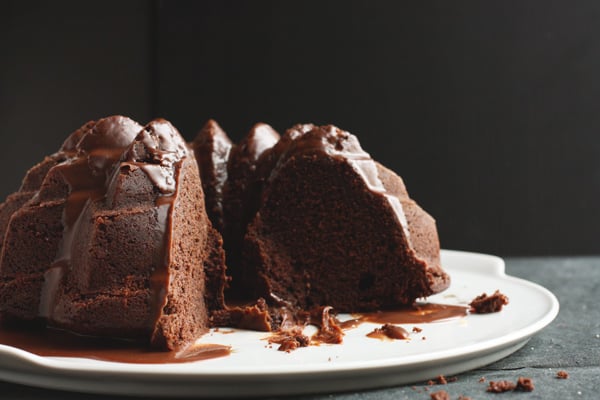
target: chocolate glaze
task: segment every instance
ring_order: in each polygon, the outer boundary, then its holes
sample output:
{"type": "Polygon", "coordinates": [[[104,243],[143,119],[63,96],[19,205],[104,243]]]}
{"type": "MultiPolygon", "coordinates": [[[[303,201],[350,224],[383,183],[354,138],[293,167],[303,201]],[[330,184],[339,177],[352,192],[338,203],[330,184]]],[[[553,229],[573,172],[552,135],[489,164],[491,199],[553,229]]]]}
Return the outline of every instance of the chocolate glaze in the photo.
{"type": "Polygon", "coordinates": [[[65,153],[66,159],[61,163],[52,168],[62,176],[69,188],[69,192],[63,210],[63,237],[59,247],[55,261],[44,275],[44,283],[42,287],[39,309],[39,316],[52,320],[56,294],[60,282],[66,271],[71,268],[70,264],[73,240],[78,234],[79,220],[85,208],[89,206],[92,202],[100,199],[105,195],[112,176],[125,149],[132,141],[142,127],[128,118],[120,116],[115,116],[102,119],[96,122],[89,122],[70,136],[63,145],[62,149],[65,153]]]}
{"type": "Polygon", "coordinates": [[[124,161],[142,169],[163,195],[170,195],[175,192],[176,184],[175,174],[177,169],[176,165],[180,162],[183,157],[187,156],[188,150],[185,142],[175,128],[168,122],[162,119],[157,119],[146,125],[136,138],[133,144],[127,153],[124,161]]]}
{"type": "Polygon", "coordinates": [[[378,339],[385,339],[402,340],[409,339],[410,333],[402,327],[391,324],[383,324],[380,328],[376,328],[365,336],[378,339]]]}
{"type": "Polygon", "coordinates": [[[172,200],[158,205],[157,212],[159,227],[162,231],[163,244],[161,248],[160,254],[150,277],[151,295],[151,307],[152,311],[147,322],[147,327],[151,329],[156,326],[156,323],[160,317],[162,310],[167,302],[167,290],[169,279],[168,266],[170,262],[169,258],[169,253],[166,249],[170,246],[172,235],[172,200]]]}
{"type": "MultiPolygon", "coordinates": [[[[189,154],[184,140],[170,123],[162,119],[154,120],[144,127],[125,117],[116,116],[90,122],[73,133],[64,143],[56,158],[57,163],[49,170],[34,201],[34,205],[46,202],[60,202],[62,206],[62,234],[54,260],[46,269],[43,275],[37,316],[47,321],[48,326],[79,330],[79,314],[73,315],[72,302],[92,296],[120,296],[112,293],[110,287],[100,285],[100,292],[90,290],[86,281],[89,271],[80,273],[75,271],[87,267],[80,248],[75,248],[75,238],[84,237],[89,233],[91,224],[97,223],[96,214],[101,211],[104,219],[111,212],[120,213],[121,206],[130,211],[132,207],[154,207],[154,220],[150,221],[152,232],[146,243],[154,256],[149,274],[149,285],[145,284],[149,294],[150,305],[145,323],[146,314],[140,314],[140,321],[132,324],[129,332],[124,336],[131,337],[158,329],[158,321],[167,302],[167,290],[170,280],[168,269],[170,265],[173,205],[178,193],[178,179],[184,158],[189,154]],[[147,176],[149,182],[145,185],[137,180],[139,186],[121,187],[135,171],[140,171],[147,176]],[[69,294],[68,300],[65,294],[66,289],[69,294]],[[61,193],[61,185],[66,188],[61,193]]],[[[92,333],[95,322],[83,323],[83,333],[92,333]]],[[[152,211],[148,211],[148,218],[152,219],[152,211]]],[[[132,287],[131,291],[137,291],[139,287],[132,287]]]]}
{"type": "Polygon", "coordinates": [[[239,151],[247,157],[253,162],[256,162],[261,155],[268,149],[274,146],[279,141],[280,136],[270,125],[263,123],[257,123],[252,128],[244,140],[239,145],[239,151]]]}
{"type": "Polygon", "coordinates": [[[104,361],[109,361],[126,363],[149,364],[184,363],[204,360],[227,356],[231,353],[231,347],[217,344],[203,344],[193,345],[178,351],[160,351],[150,350],[138,342],[122,340],[115,340],[77,335],[54,329],[48,329],[42,332],[29,329],[27,330],[3,326],[0,330],[0,343],[22,349],[41,356],[89,358],[104,361]]]}
{"type": "Polygon", "coordinates": [[[310,322],[318,327],[320,329],[313,336],[311,340],[316,343],[338,344],[342,343],[344,334],[341,327],[336,319],[332,314],[333,309],[328,306],[323,307],[318,307],[312,310],[310,322]]]}
{"type": "Polygon", "coordinates": [[[120,158],[125,150],[131,143],[142,127],[134,121],[122,116],[115,116],[102,119],[96,122],[89,122],[71,135],[63,145],[62,149],[67,159],[53,168],[60,172],[69,187],[69,195],[64,209],[65,217],[65,231],[71,229],[88,200],[95,200],[103,197],[120,158]]]}
{"type": "Polygon", "coordinates": [[[355,314],[353,319],[341,322],[340,324],[343,329],[347,329],[355,327],[362,323],[367,322],[382,324],[416,324],[437,322],[466,316],[468,311],[468,307],[461,306],[430,303],[416,303],[415,305],[408,307],[395,310],[389,310],[366,313],[355,314]]]}
{"type": "Polygon", "coordinates": [[[410,235],[406,216],[401,203],[397,197],[389,193],[379,178],[377,166],[373,159],[361,147],[357,137],[332,125],[317,127],[309,124],[299,125],[290,131],[289,137],[290,143],[284,150],[283,146],[274,148],[273,153],[279,151],[278,161],[273,171],[272,176],[289,159],[295,156],[320,152],[336,158],[342,159],[349,163],[356,172],[360,175],[367,186],[374,193],[384,196],[394,211],[397,218],[403,228],[404,233],[408,240],[410,235]]]}
{"type": "MultiPolygon", "coordinates": [[[[467,315],[467,307],[428,303],[421,304],[397,310],[361,314],[341,323],[333,314],[331,307],[317,307],[309,312],[292,313],[289,309],[277,310],[282,315],[279,327],[267,340],[280,345],[278,350],[289,352],[298,348],[312,345],[341,343],[345,330],[352,329],[365,322],[380,323],[385,325],[366,335],[373,338],[407,339],[410,335],[405,329],[393,324],[431,323],[467,315]],[[316,325],[319,329],[310,339],[301,332],[307,324],[316,325]]],[[[159,352],[149,350],[138,342],[76,335],[64,331],[52,329],[41,332],[29,329],[25,330],[3,325],[0,329],[0,343],[23,349],[42,356],[79,357],[110,361],[132,363],[176,363],[196,361],[230,355],[231,349],[227,346],[212,344],[204,344],[197,346],[192,346],[176,352],[159,352]]],[[[265,304],[252,306],[256,312],[248,312],[245,328],[263,330],[252,321],[265,321],[265,304]]],[[[246,310],[250,307],[236,306],[237,311],[246,310]]]]}
{"type": "MultiPolygon", "coordinates": [[[[274,306],[268,307],[262,298],[256,304],[231,306],[224,310],[219,321],[212,321],[221,326],[231,326],[241,329],[248,329],[274,332],[268,339],[272,343],[282,344],[280,350],[288,351],[311,344],[316,345],[325,343],[330,344],[337,344],[343,341],[344,331],[355,328],[364,323],[375,323],[384,325],[369,336],[381,338],[404,339],[409,338],[409,332],[396,324],[418,324],[439,322],[452,319],[465,317],[468,313],[468,307],[433,303],[417,303],[412,306],[398,309],[356,314],[349,320],[340,321],[335,314],[333,308],[326,306],[319,306],[307,311],[297,309],[287,306],[274,306]],[[307,345],[299,338],[305,325],[314,325],[319,329],[310,339],[307,345]],[[293,341],[299,342],[294,345],[293,341]]],[[[421,328],[414,327],[412,332],[419,333],[421,328]]]]}
{"type": "Polygon", "coordinates": [[[174,201],[177,196],[178,178],[182,163],[182,159],[188,155],[187,145],[179,133],[168,121],[161,119],[156,119],[147,124],[136,138],[125,155],[121,166],[129,166],[133,168],[140,168],[160,191],[160,195],[156,201],[158,224],[163,240],[160,255],[150,278],[152,293],[152,313],[147,325],[149,329],[157,326],[157,322],[167,301],[167,289],[169,282],[168,267],[171,263],[170,252],[166,250],[171,247],[172,233],[172,209],[174,201]]]}

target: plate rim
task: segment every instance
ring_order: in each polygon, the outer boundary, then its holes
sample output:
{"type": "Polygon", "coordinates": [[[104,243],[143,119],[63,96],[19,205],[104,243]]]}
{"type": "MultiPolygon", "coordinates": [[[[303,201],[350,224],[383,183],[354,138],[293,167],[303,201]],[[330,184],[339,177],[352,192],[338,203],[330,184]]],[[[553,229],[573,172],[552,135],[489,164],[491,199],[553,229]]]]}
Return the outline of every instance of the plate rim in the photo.
{"type": "MultiPolygon", "coordinates": [[[[11,346],[0,345],[0,354],[9,355],[8,359],[0,362],[0,378],[36,386],[43,386],[43,382],[34,382],[18,379],[14,375],[39,375],[45,373],[55,377],[99,378],[103,377],[117,379],[123,385],[134,384],[130,381],[141,381],[154,380],[162,382],[176,381],[180,383],[201,384],[231,380],[243,381],[248,386],[252,381],[263,382],[272,378],[273,374],[277,374],[278,379],[291,382],[309,378],[317,378],[319,382],[340,376],[390,373],[410,368],[418,370],[436,363],[449,364],[462,360],[463,364],[469,360],[474,360],[483,355],[489,356],[510,348],[516,348],[507,354],[488,362],[493,362],[505,357],[524,345],[534,335],[551,323],[558,314],[560,306],[558,300],[554,294],[539,284],[506,274],[504,259],[488,254],[453,250],[442,250],[442,258],[455,257],[467,259],[474,261],[485,258],[488,262],[476,272],[494,275],[525,286],[542,294],[549,302],[547,311],[533,323],[501,337],[488,339],[455,349],[447,349],[427,354],[427,358],[420,354],[407,356],[397,355],[384,359],[360,361],[352,360],[332,364],[326,363],[310,363],[302,364],[302,370],[298,370],[286,364],[284,369],[251,371],[247,369],[237,370],[233,368],[227,372],[204,370],[199,371],[188,368],[178,368],[179,364],[168,365],[172,368],[160,369],[153,365],[102,362],[77,365],[71,361],[61,363],[60,358],[39,356],[11,346]],[[8,370],[6,362],[11,360],[19,365],[8,370]]],[[[76,384],[74,388],[61,386],[51,387],[57,389],[86,391],[98,393],[127,394],[117,386],[112,390],[87,390],[76,384]]],[[[194,392],[194,396],[210,396],[221,395],[210,391],[204,393],[194,392]]],[[[227,397],[241,394],[239,388],[231,388],[231,393],[223,395],[227,397]]],[[[168,392],[138,392],[134,393],[146,395],[163,395],[168,392]]],[[[292,394],[308,393],[313,392],[299,390],[292,394]]],[[[367,388],[378,387],[362,384],[361,387],[367,388]]],[[[463,270],[472,272],[468,264],[463,270]]],[[[185,390],[177,395],[185,395],[185,390]]],[[[274,394],[269,391],[263,394],[274,394]]]]}

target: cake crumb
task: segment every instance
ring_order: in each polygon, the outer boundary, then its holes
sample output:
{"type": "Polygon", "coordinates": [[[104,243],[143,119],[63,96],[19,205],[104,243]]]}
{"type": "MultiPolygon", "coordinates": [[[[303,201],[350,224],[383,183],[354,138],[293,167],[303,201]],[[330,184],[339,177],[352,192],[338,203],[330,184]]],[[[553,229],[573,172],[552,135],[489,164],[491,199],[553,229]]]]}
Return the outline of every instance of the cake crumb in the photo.
{"type": "Polygon", "coordinates": [[[568,379],[569,377],[569,376],[568,372],[564,371],[565,370],[561,370],[557,372],[556,377],[558,379],[568,379]]]}
{"type": "Polygon", "coordinates": [[[519,377],[516,384],[512,382],[506,380],[498,381],[489,381],[489,385],[486,392],[501,393],[509,391],[524,391],[529,392],[533,391],[535,387],[531,378],[523,377],[519,377]]]}
{"type": "Polygon", "coordinates": [[[297,336],[292,336],[285,338],[277,344],[280,344],[278,351],[284,351],[288,353],[300,347],[305,347],[309,345],[310,340],[306,336],[302,335],[295,335],[297,336]]]}
{"type": "Polygon", "coordinates": [[[484,377],[480,377],[478,381],[480,383],[482,383],[486,381],[486,378],[484,377]]]}
{"type": "Polygon", "coordinates": [[[533,391],[535,387],[534,386],[533,381],[531,378],[523,377],[519,377],[517,383],[515,390],[517,390],[529,392],[533,391]]]}
{"type": "Polygon", "coordinates": [[[444,390],[439,390],[441,391],[434,392],[430,394],[430,398],[433,400],[450,400],[450,397],[448,393],[444,390]]]}
{"type": "Polygon", "coordinates": [[[489,381],[489,385],[487,389],[487,392],[497,393],[501,393],[514,390],[517,386],[512,382],[505,380],[501,380],[503,381],[489,381]]]}
{"type": "Polygon", "coordinates": [[[418,333],[422,332],[422,329],[416,326],[412,328],[412,332],[414,333],[418,333]]]}
{"type": "Polygon", "coordinates": [[[273,344],[277,344],[280,346],[276,349],[279,351],[283,351],[289,353],[296,349],[300,347],[307,347],[310,343],[310,339],[306,335],[302,334],[302,331],[300,327],[295,327],[291,329],[281,330],[280,331],[273,333],[270,337],[266,338],[271,349],[273,344]]]}
{"type": "Polygon", "coordinates": [[[471,312],[481,314],[498,312],[502,310],[503,306],[509,303],[508,297],[496,290],[492,295],[488,295],[484,293],[478,296],[469,303],[470,309],[471,312]]]}
{"type": "Polygon", "coordinates": [[[443,375],[439,375],[439,376],[432,380],[430,380],[426,383],[430,386],[435,385],[445,385],[449,382],[453,382],[457,380],[457,377],[447,378],[443,375]]]}

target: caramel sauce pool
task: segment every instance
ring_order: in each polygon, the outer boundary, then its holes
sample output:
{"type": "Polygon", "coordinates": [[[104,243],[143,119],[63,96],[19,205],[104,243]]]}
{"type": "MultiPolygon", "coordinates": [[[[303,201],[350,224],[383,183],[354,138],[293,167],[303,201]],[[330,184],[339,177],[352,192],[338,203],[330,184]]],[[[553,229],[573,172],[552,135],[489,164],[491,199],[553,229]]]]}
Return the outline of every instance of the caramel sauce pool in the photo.
{"type": "Polygon", "coordinates": [[[231,347],[217,344],[204,344],[194,345],[179,351],[158,351],[149,349],[142,344],[130,341],[81,336],[62,331],[50,329],[44,330],[28,330],[2,326],[0,330],[0,343],[24,350],[40,356],[89,358],[104,361],[140,364],[157,364],[193,362],[227,356],[231,353],[231,347]]]}

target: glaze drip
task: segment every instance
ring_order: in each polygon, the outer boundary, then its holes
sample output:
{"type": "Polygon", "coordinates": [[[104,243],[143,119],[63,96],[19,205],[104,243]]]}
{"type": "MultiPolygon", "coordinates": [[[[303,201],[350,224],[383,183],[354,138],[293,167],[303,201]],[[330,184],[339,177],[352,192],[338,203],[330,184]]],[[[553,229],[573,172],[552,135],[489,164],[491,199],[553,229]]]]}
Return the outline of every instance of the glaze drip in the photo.
{"type": "Polygon", "coordinates": [[[177,196],[177,184],[183,160],[188,154],[187,145],[177,130],[168,121],[157,119],[147,124],[139,134],[125,155],[122,165],[127,165],[133,168],[140,168],[160,192],[155,202],[157,219],[156,229],[158,229],[162,238],[162,246],[160,246],[160,254],[150,278],[152,311],[147,324],[149,328],[155,327],[167,302],[167,290],[170,280],[168,269],[171,262],[169,249],[172,241],[172,208],[177,196]]]}
{"type": "Polygon", "coordinates": [[[66,271],[72,269],[71,261],[73,249],[73,239],[78,235],[82,216],[91,203],[102,199],[105,195],[112,177],[118,166],[120,157],[141,129],[140,125],[126,117],[115,116],[102,119],[96,122],[89,122],[81,128],[76,131],[66,140],[61,149],[65,156],[65,160],[52,168],[48,174],[58,174],[68,186],[69,193],[64,204],[62,221],[63,225],[63,234],[55,260],[44,275],[44,282],[42,288],[39,309],[39,316],[52,320],[55,304],[57,291],[66,271]]]}

